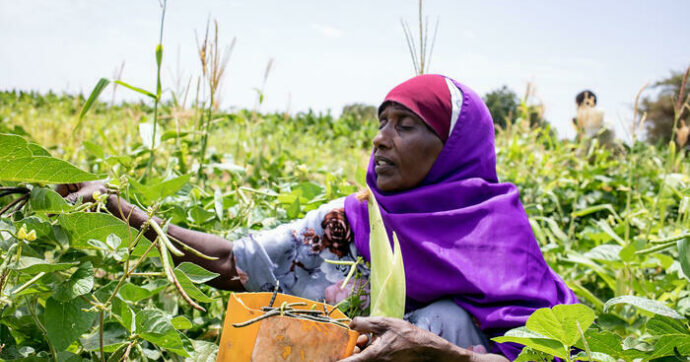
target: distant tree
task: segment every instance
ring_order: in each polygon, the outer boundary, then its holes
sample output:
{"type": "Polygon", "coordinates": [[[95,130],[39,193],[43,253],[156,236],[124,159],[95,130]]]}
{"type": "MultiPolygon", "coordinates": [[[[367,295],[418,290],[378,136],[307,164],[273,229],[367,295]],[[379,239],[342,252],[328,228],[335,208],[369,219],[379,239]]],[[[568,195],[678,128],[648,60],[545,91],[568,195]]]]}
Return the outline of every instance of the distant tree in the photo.
{"type": "Polygon", "coordinates": [[[492,116],[494,124],[499,126],[504,129],[507,126],[508,122],[512,122],[517,115],[519,104],[520,106],[520,100],[516,93],[504,85],[500,88],[492,91],[488,93],[484,96],[484,100],[492,116]]]}
{"type": "Polygon", "coordinates": [[[342,112],[341,118],[351,118],[357,122],[366,121],[370,121],[378,119],[377,110],[376,106],[359,103],[352,103],[344,106],[342,112]]]}
{"type": "MultiPolygon", "coordinates": [[[[679,72],[672,72],[670,77],[656,82],[653,87],[660,90],[658,94],[655,98],[646,97],[641,100],[639,112],[647,114],[646,123],[646,137],[647,141],[653,144],[666,144],[670,141],[673,131],[675,113],[674,109],[678,106],[678,99],[683,81],[683,73],[679,72]]],[[[681,127],[688,122],[680,122],[680,121],[689,119],[687,109],[681,117],[678,123],[681,127]]],[[[686,83],[684,95],[690,94],[690,84],[686,83]]]]}

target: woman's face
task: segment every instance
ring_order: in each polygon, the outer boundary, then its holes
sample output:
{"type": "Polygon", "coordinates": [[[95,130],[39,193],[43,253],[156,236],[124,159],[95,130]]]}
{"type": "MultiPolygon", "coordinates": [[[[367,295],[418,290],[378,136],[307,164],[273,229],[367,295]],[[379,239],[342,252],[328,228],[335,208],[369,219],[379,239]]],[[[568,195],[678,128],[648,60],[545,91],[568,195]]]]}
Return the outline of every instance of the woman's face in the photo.
{"type": "Polygon", "coordinates": [[[384,192],[392,192],[410,189],[418,185],[426,176],[443,148],[443,142],[426,124],[420,117],[405,107],[396,103],[389,103],[379,115],[380,122],[378,134],[373,138],[377,187],[384,192]]]}

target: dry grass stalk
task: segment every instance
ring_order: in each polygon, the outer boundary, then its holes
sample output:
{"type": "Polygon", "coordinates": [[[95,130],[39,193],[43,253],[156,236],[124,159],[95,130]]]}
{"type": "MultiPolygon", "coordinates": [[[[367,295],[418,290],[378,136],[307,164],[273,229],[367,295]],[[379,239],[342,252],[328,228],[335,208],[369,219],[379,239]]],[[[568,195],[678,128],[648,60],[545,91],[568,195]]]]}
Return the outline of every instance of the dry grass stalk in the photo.
{"type": "Polygon", "coordinates": [[[638,92],[635,97],[633,111],[633,115],[631,127],[631,132],[632,144],[634,145],[637,139],[637,133],[641,128],[646,120],[646,112],[640,118],[639,122],[637,121],[639,112],[639,102],[641,95],[645,89],[650,85],[647,81],[641,88],[638,92]]]}
{"type": "Polygon", "coordinates": [[[429,23],[428,16],[425,20],[423,17],[422,5],[423,1],[419,0],[418,11],[419,39],[418,48],[415,43],[413,34],[408,24],[401,18],[401,23],[410,55],[412,59],[416,75],[425,74],[428,70],[431,62],[431,58],[438,28],[439,20],[437,19],[434,32],[429,47],[429,31],[428,27],[429,23]]]}
{"type": "MultiPolygon", "coordinates": [[[[202,73],[207,83],[212,99],[214,99],[223,79],[230,56],[236,43],[236,37],[231,41],[230,45],[222,49],[219,42],[218,35],[219,31],[218,22],[214,19],[214,25],[213,38],[209,40],[209,26],[210,22],[208,22],[203,40],[201,43],[197,37],[197,48],[202,67],[202,73]]],[[[210,105],[217,109],[217,103],[210,105]]]]}
{"type": "Polygon", "coordinates": [[[690,133],[690,129],[686,124],[684,120],[680,120],[680,126],[677,130],[676,135],[676,140],[679,146],[679,148],[682,148],[687,144],[690,133]]]}

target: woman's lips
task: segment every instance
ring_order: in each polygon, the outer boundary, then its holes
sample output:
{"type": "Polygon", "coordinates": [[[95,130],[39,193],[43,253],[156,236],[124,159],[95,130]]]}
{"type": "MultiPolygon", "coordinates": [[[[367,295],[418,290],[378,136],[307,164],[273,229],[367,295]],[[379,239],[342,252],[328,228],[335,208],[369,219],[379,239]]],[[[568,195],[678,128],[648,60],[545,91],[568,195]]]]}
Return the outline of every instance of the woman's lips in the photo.
{"type": "Polygon", "coordinates": [[[380,175],[389,173],[396,167],[394,162],[387,158],[380,156],[375,156],[375,171],[378,177],[378,175],[380,175]]]}

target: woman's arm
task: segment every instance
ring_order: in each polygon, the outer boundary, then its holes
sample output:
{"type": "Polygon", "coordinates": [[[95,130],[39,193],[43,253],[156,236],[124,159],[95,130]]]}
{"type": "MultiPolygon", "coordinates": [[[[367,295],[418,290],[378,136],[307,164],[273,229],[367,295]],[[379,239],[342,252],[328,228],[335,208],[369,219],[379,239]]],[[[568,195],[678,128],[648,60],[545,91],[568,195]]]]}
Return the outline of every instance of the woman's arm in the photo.
{"type": "MultiPolygon", "coordinates": [[[[219,258],[215,260],[208,260],[187,252],[181,257],[172,256],[176,264],[186,261],[194,263],[210,271],[221,274],[216,278],[206,283],[220,289],[240,291],[244,289],[237,275],[233,253],[232,243],[220,237],[205,233],[186,229],[170,223],[167,229],[167,234],[173,238],[206,255],[219,258]]],[[[147,213],[116,195],[112,194],[108,197],[106,205],[109,212],[122,220],[129,220],[129,225],[139,230],[148,218],[147,213]]],[[[69,201],[73,202],[81,198],[85,201],[93,200],[92,195],[96,192],[103,194],[108,192],[103,182],[96,181],[77,184],[58,186],[57,191],[69,201]]],[[[154,230],[148,229],[144,235],[152,242],[158,236],[154,230]]],[[[160,225],[164,222],[155,216],[154,221],[160,225]]]]}

